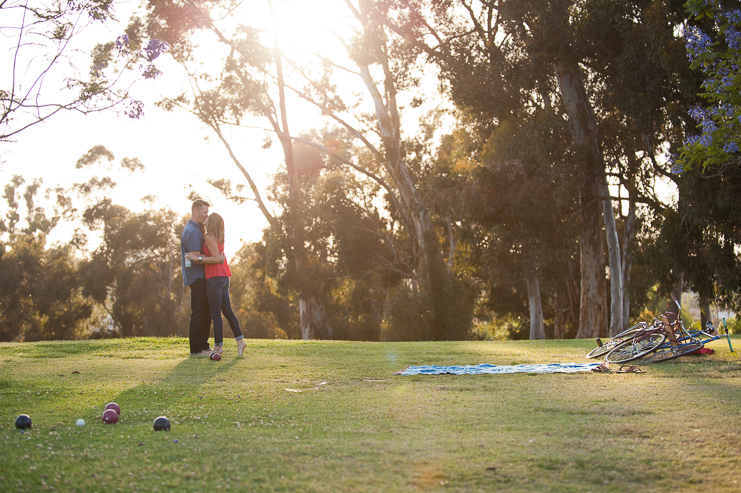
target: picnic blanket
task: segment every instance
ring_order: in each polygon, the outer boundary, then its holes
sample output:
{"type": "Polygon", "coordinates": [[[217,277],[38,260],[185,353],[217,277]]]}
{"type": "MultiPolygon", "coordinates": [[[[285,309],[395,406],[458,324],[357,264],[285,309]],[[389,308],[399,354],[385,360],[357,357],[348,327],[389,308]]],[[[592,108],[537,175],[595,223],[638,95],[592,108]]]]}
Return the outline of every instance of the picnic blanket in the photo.
{"type": "Polygon", "coordinates": [[[591,371],[600,366],[600,363],[553,363],[549,364],[494,365],[487,364],[456,366],[422,365],[418,366],[410,366],[394,374],[398,375],[433,375],[446,374],[459,375],[482,374],[538,373],[564,373],[587,372],[591,371]]]}

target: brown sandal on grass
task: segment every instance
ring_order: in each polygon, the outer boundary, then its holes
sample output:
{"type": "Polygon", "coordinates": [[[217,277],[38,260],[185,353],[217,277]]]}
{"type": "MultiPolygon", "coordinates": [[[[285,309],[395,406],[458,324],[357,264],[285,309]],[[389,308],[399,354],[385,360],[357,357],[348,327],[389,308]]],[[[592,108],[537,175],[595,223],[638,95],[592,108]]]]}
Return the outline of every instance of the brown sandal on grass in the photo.
{"type": "Polygon", "coordinates": [[[623,365],[614,373],[645,373],[645,371],[640,368],[633,365],[623,365]]]}
{"type": "Polygon", "coordinates": [[[592,372],[605,373],[610,373],[611,371],[608,364],[604,363],[601,363],[595,367],[591,370],[592,372]]]}

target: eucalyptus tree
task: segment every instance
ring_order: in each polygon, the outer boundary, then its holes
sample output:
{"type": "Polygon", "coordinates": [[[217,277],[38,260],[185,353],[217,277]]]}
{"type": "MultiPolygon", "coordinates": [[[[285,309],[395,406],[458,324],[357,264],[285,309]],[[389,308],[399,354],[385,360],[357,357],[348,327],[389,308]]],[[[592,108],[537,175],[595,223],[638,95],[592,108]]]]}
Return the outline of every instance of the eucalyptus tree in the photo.
{"type": "MultiPolygon", "coordinates": [[[[395,244],[401,239],[394,231],[391,218],[385,217],[378,201],[379,185],[361,175],[346,173],[341,162],[335,159],[326,159],[318,148],[299,143],[295,148],[300,179],[303,187],[302,206],[304,213],[306,248],[312,261],[309,266],[312,279],[317,285],[314,289],[321,293],[335,337],[343,339],[380,340],[386,300],[390,293],[409,274],[405,261],[398,257],[411,254],[395,244]]],[[[308,139],[336,149],[351,143],[348,135],[343,138],[341,130],[300,135],[300,139],[308,139]]],[[[276,175],[269,191],[272,203],[285,208],[288,196],[287,178],[282,173],[276,175]]],[[[295,274],[276,258],[267,258],[279,286],[290,285],[295,274]]],[[[267,239],[266,244],[286,242],[287,238],[275,237],[281,231],[272,229],[265,233],[273,237],[267,239]]]]}
{"type": "MultiPolygon", "coordinates": [[[[371,2],[365,0],[355,3],[347,1],[346,5],[357,26],[347,39],[337,36],[339,45],[346,50],[348,63],[344,65],[322,56],[314,67],[284,58],[275,39],[268,40],[266,32],[257,27],[244,24],[228,3],[209,2],[198,5],[159,1],[150,2],[146,29],[151,36],[166,40],[173,45],[172,55],[189,69],[194,90],[192,96],[183,95],[163,103],[168,108],[179,106],[191,110],[216,133],[250,184],[255,200],[273,228],[287,227],[294,244],[286,252],[300,272],[309,261],[304,248],[305,211],[300,210],[303,192],[296,170],[293,146],[297,141],[316,148],[342,164],[348,171],[373,181],[381,188],[390,214],[398,216],[413,254],[403,270],[415,290],[419,289],[419,277],[440,267],[445,268],[436,231],[418,189],[403,135],[399,93],[415,84],[407,53],[389,41],[387,28],[374,20],[371,2]],[[278,137],[284,151],[290,198],[283,218],[275,218],[268,211],[254,182],[242,165],[223,128],[240,126],[251,114],[267,120],[269,129],[278,137]],[[348,152],[336,152],[319,142],[310,141],[291,134],[288,128],[287,90],[312,105],[329,120],[351,134],[358,144],[348,152]],[[192,41],[195,32],[207,32],[224,47],[222,72],[217,77],[211,69],[199,72],[193,66],[200,60],[192,41]],[[352,79],[364,94],[364,101],[347,100],[349,90],[337,82],[337,71],[352,79]]],[[[320,297],[306,285],[298,291],[306,301],[301,311],[304,337],[313,337],[309,319],[319,323],[323,335],[330,335],[320,297]]],[[[435,339],[450,337],[443,325],[426,336],[435,339]]],[[[444,290],[432,281],[424,283],[426,289],[436,289],[444,299],[444,290]]],[[[398,265],[388,263],[386,269],[398,269],[398,265]]]]}
{"type": "MultiPolygon", "coordinates": [[[[249,184],[259,208],[272,228],[286,228],[292,243],[283,251],[297,271],[302,339],[312,339],[318,336],[331,337],[333,332],[327,322],[320,296],[305,279],[306,267],[309,262],[305,248],[301,204],[301,186],[298,179],[289,124],[283,57],[276,34],[272,40],[267,39],[261,27],[244,24],[238,8],[229,2],[212,1],[198,4],[155,0],[148,3],[146,21],[134,17],[128,31],[130,38],[141,39],[148,35],[165,41],[172,45],[171,55],[187,70],[192,88],[191,95],[184,93],[177,97],[164,100],[161,104],[167,109],[178,107],[189,110],[214,131],[249,184]],[[224,127],[238,126],[251,116],[256,116],[265,120],[280,142],[283,151],[289,186],[289,202],[283,218],[276,218],[268,209],[252,177],[240,160],[224,127]],[[216,59],[223,63],[219,77],[201,68],[196,33],[208,33],[223,50],[216,59]]],[[[272,3],[268,0],[265,4],[272,12],[272,3]]],[[[213,53],[203,55],[213,58],[213,53]]]]}
{"type": "Polygon", "coordinates": [[[741,274],[738,251],[741,241],[737,210],[740,202],[737,191],[741,183],[739,139],[741,104],[739,93],[739,67],[741,63],[741,9],[733,3],[692,0],[686,3],[689,16],[684,32],[688,60],[699,80],[698,97],[688,112],[689,117],[681,129],[684,133],[683,145],[675,145],[672,160],[674,177],[679,189],[679,199],[676,209],[667,211],[658,223],[660,234],[653,246],[656,256],[676,259],[676,268],[682,275],[681,279],[699,295],[703,326],[708,319],[709,303],[720,302],[736,309],[740,307],[741,274]]]}
{"type": "MultiPolygon", "coordinates": [[[[528,310],[519,308],[523,303],[511,301],[522,293],[530,314],[530,339],[545,338],[544,315],[552,312],[556,337],[563,337],[565,321],[554,313],[561,310],[567,295],[558,300],[557,292],[563,293],[569,289],[568,266],[576,234],[573,218],[576,210],[574,170],[569,164],[569,147],[564,145],[569,129],[555,107],[533,111],[531,115],[504,119],[492,130],[477,132],[464,124],[453,134],[446,137],[438,152],[437,164],[430,188],[438,208],[448,209],[459,230],[459,262],[466,266],[488,295],[487,306],[500,315],[517,315],[526,318],[528,310]],[[551,301],[558,309],[544,308],[543,300],[551,301]]],[[[572,317],[575,330],[579,320],[572,317]]],[[[573,308],[578,316],[578,304],[573,308]]]]}
{"type": "Polygon", "coordinates": [[[620,156],[621,164],[631,160],[653,165],[662,134],[656,130],[669,121],[661,106],[671,103],[671,98],[662,98],[675,74],[666,68],[676,56],[676,28],[683,18],[676,12],[682,8],[677,2],[659,5],[649,1],[585,2],[534,0],[530,1],[512,0],[487,1],[463,0],[435,3],[405,0],[394,2],[379,2],[379,11],[396,33],[439,66],[441,79],[449,84],[450,94],[458,106],[476,117],[483,128],[492,128],[511,116],[549,105],[562,107],[571,130],[572,161],[579,177],[581,278],[581,311],[578,338],[605,333],[607,309],[605,298],[603,227],[607,235],[611,288],[611,333],[622,328],[624,311],[621,249],[607,174],[611,161],[601,124],[606,117],[624,113],[613,119],[619,126],[629,127],[642,117],[640,138],[631,145],[639,154],[637,159],[632,149],[620,156]],[[657,61],[661,77],[657,82],[649,77],[648,65],[657,61]],[[640,103],[637,94],[648,93],[640,103]],[[646,104],[644,114],[640,114],[641,104],[646,104]]]}
{"type": "MultiPolygon", "coordinates": [[[[355,136],[374,159],[380,178],[376,174],[375,168],[367,165],[358,170],[383,186],[389,210],[394,211],[400,218],[411,248],[412,259],[405,269],[413,288],[409,296],[418,300],[417,309],[420,320],[427,319],[416,331],[418,338],[437,340],[465,338],[472,318],[466,308],[469,304],[466,288],[456,274],[450,261],[446,264],[443,257],[438,231],[433,216],[434,207],[424,197],[424,176],[430,151],[424,141],[429,141],[434,133],[429,126],[415,138],[404,137],[402,99],[411,107],[419,106],[425,96],[420,86],[424,68],[419,66],[418,55],[407,49],[404,42],[392,36],[387,25],[379,17],[376,2],[368,0],[344,1],[357,23],[354,36],[348,41],[342,40],[351,64],[341,68],[362,81],[368,99],[373,105],[372,119],[368,119],[372,132],[361,133],[362,127],[352,126],[342,115],[341,108],[352,108],[352,102],[346,102],[346,96],[332,84],[312,84],[309,91],[300,92],[301,96],[320,108],[329,118],[355,136]],[[342,102],[342,107],[328,107],[323,101],[342,102]],[[374,132],[381,139],[377,144],[370,139],[374,132]],[[454,309],[457,304],[462,311],[454,309]],[[416,91],[420,95],[411,97],[416,91]]],[[[447,227],[448,239],[454,244],[452,229],[447,227]]],[[[393,317],[389,324],[394,327],[395,321],[406,317],[393,317]]],[[[363,122],[362,114],[354,117],[356,121],[363,122]]]]}
{"type": "MultiPolygon", "coordinates": [[[[602,149],[609,176],[616,186],[612,187],[616,213],[621,220],[618,225],[622,231],[623,319],[627,324],[631,313],[631,293],[637,292],[630,284],[636,237],[645,222],[673,207],[671,202],[656,191],[676,185],[677,177],[659,156],[667,149],[675,146],[687,124],[687,109],[696,97],[699,80],[691,71],[686,59],[683,39],[678,35],[686,18],[682,2],[613,1],[591,0],[581,4],[575,23],[578,43],[586,70],[587,82],[599,124],[602,149]]],[[[676,265],[669,270],[677,272],[676,265]]]]}
{"type": "Polygon", "coordinates": [[[83,223],[92,231],[102,233],[103,241],[79,266],[79,277],[83,286],[83,293],[102,307],[109,316],[118,337],[147,336],[168,336],[179,335],[180,327],[184,326],[187,314],[187,307],[183,305],[184,293],[180,282],[179,235],[185,222],[169,209],[151,209],[138,213],[134,213],[122,206],[103,200],[92,205],[82,212],[83,223]]]}
{"type": "Polygon", "coordinates": [[[482,125],[491,127],[503,120],[527,112],[528,108],[552,106],[557,102],[559,90],[572,130],[574,161],[580,177],[580,213],[581,285],[580,338],[606,333],[606,320],[603,237],[601,230],[601,198],[604,186],[604,165],[598,138],[596,121],[584,85],[584,79],[574,47],[574,32],[568,3],[540,1],[530,2],[472,2],[462,1],[431,5],[426,2],[394,2],[394,14],[383,13],[398,34],[440,67],[442,78],[450,84],[450,93],[456,103],[477,118],[482,125]]]}

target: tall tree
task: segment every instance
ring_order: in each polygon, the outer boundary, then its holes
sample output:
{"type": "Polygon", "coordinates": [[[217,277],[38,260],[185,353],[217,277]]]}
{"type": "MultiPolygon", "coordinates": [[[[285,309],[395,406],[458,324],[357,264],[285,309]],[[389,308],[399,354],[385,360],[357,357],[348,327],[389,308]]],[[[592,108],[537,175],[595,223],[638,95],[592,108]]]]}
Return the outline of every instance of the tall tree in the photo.
{"type": "Polygon", "coordinates": [[[688,65],[695,70],[685,78],[685,99],[676,117],[669,159],[663,172],[677,186],[678,198],[675,204],[656,209],[649,234],[644,235],[645,246],[641,258],[645,271],[650,272],[660,283],[661,295],[667,295],[671,291],[679,294],[684,287],[697,292],[702,308],[702,324],[706,322],[707,306],[712,302],[720,302],[732,307],[739,307],[738,288],[739,284],[738,249],[741,242],[735,211],[739,205],[738,189],[739,183],[738,117],[739,107],[737,75],[741,58],[741,10],[723,2],[693,1],[686,3],[690,15],[684,27],[684,41],[688,65]]]}
{"type": "Polygon", "coordinates": [[[467,255],[458,261],[470,267],[490,297],[487,303],[498,314],[528,315],[516,311],[519,302],[507,307],[513,296],[501,296],[506,290],[526,292],[530,315],[530,339],[545,338],[543,299],[551,299],[555,291],[567,289],[565,266],[575,239],[572,214],[576,207],[573,199],[575,186],[564,136],[569,130],[554,108],[534,109],[531,115],[504,120],[491,130],[474,133],[465,132],[465,125],[454,134],[445,138],[439,152],[432,189],[439,207],[446,209],[460,229],[460,243],[467,255]]]}
{"type": "Polygon", "coordinates": [[[624,162],[635,160],[635,152],[643,152],[644,166],[653,160],[660,142],[660,129],[669,127],[669,112],[661,105],[673,100],[670,91],[679,91],[669,83],[676,80],[676,27],[682,20],[679,3],[660,4],[648,1],[582,2],[504,0],[496,2],[458,0],[431,6],[425,2],[406,1],[393,2],[394,15],[385,17],[396,32],[441,68],[441,79],[450,84],[450,93],[457,105],[476,116],[483,127],[496,125],[509,116],[525,110],[538,101],[562,106],[568,116],[573,146],[573,163],[579,171],[581,277],[582,303],[578,337],[585,337],[604,333],[607,310],[604,287],[603,227],[608,244],[611,288],[611,333],[621,329],[624,312],[621,247],[606,175],[610,165],[605,139],[611,134],[599,130],[606,117],[624,128],[640,122],[640,131],[620,159],[624,162]],[[660,69],[650,71],[651,64],[660,69]]]}
{"type": "MultiPolygon", "coordinates": [[[[462,108],[470,108],[480,119],[482,125],[490,125],[527,107],[528,102],[547,99],[550,105],[556,89],[568,116],[574,148],[573,160],[579,173],[581,274],[581,308],[578,337],[588,337],[606,333],[606,319],[602,214],[605,201],[612,216],[610,202],[603,200],[605,170],[593,109],[587,95],[578,55],[574,48],[574,29],[572,16],[567,2],[470,2],[462,0],[430,9],[422,2],[398,2],[392,24],[395,31],[440,66],[444,79],[450,83],[452,97],[462,108]]],[[[607,217],[605,225],[610,229],[614,224],[614,215],[612,224],[607,217]]],[[[619,274],[613,278],[619,283],[619,274]]]]}
{"type": "MultiPolygon", "coordinates": [[[[165,108],[182,107],[191,111],[215,132],[250,185],[259,208],[272,227],[277,226],[277,219],[268,211],[252,178],[232,148],[228,133],[222,127],[237,124],[251,114],[265,119],[281,144],[289,183],[290,200],[284,223],[292,240],[286,253],[298,272],[303,273],[309,261],[306,256],[302,231],[301,188],[297,174],[290,131],[283,58],[277,35],[273,36],[271,45],[264,43],[258,27],[243,24],[241,20],[232,23],[235,12],[231,5],[222,5],[218,2],[207,2],[201,5],[166,1],[151,1],[146,25],[135,19],[131,25],[139,37],[146,37],[146,33],[165,40],[173,45],[173,56],[188,72],[195,91],[192,101],[184,95],[162,102],[165,108]],[[225,49],[223,78],[199,74],[191,66],[198,63],[191,35],[198,31],[210,32],[225,49]],[[211,17],[211,11],[216,12],[220,22],[211,17]],[[203,86],[214,80],[214,84],[203,86]]],[[[306,284],[299,287],[300,322],[302,338],[332,337],[332,330],[326,319],[321,300],[317,292],[312,292],[306,284]]]]}
{"type": "MultiPolygon", "coordinates": [[[[193,53],[187,46],[187,34],[195,29],[209,29],[226,48],[224,73],[209,87],[202,81],[214,79],[209,75],[202,77],[191,71],[195,92],[193,98],[174,98],[166,103],[170,106],[179,105],[190,109],[213,129],[228,148],[231,156],[249,181],[259,205],[262,201],[257,189],[239,161],[222,129],[239,124],[250,113],[267,119],[270,128],[280,140],[286,159],[288,180],[294,197],[288,205],[285,224],[294,230],[300,229],[301,210],[297,209],[302,191],[294,179],[296,163],[291,167],[287,164],[294,161],[292,143],[297,140],[320,149],[341,162],[352,172],[358,172],[373,180],[384,189],[390,210],[400,218],[408,236],[413,254],[407,273],[416,290],[419,286],[418,277],[445,266],[435,228],[420,194],[404,148],[398,94],[402,87],[411,84],[408,67],[389,43],[385,27],[374,20],[370,2],[362,1],[356,5],[347,1],[348,8],[359,24],[354,39],[342,41],[350,60],[358,68],[344,70],[356,76],[366,92],[368,105],[373,111],[370,117],[358,109],[355,102],[345,103],[345,96],[334,86],[326,73],[314,73],[291,60],[296,83],[290,84],[285,73],[282,55],[276,50],[263,45],[257,29],[251,26],[220,28],[206,10],[223,8],[217,3],[199,9],[192,5],[183,6],[162,2],[151,2],[150,33],[174,43],[173,52],[185,62],[192,61],[193,53]],[[363,162],[347,154],[342,155],[316,142],[308,142],[290,134],[285,124],[285,90],[290,90],[314,106],[356,138],[371,156],[372,160],[363,162]]],[[[301,242],[296,241],[288,254],[301,271],[301,242]]],[[[444,324],[440,324],[428,337],[446,339],[444,324]]],[[[443,299],[445,291],[434,282],[425,282],[429,289],[435,289],[443,299]]],[[[309,293],[318,309],[311,312],[321,314],[320,300],[309,293]]],[[[326,60],[322,67],[333,67],[332,61],[326,60]]],[[[266,215],[273,226],[277,223],[266,215]]],[[[225,10],[225,17],[234,13],[225,10]]],[[[438,304],[438,312],[445,306],[438,304]]]]}

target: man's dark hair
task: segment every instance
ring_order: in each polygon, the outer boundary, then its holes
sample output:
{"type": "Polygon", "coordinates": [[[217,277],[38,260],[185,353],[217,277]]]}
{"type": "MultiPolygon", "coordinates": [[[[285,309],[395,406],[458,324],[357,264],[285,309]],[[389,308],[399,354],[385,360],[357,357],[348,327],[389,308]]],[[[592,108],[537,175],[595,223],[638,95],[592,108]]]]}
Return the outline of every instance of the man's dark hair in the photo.
{"type": "Polygon", "coordinates": [[[210,207],[210,204],[203,200],[199,199],[198,199],[193,202],[191,209],[191,211],[195,211],[197,209],[195,208],[206,207],[210,207]]]}

